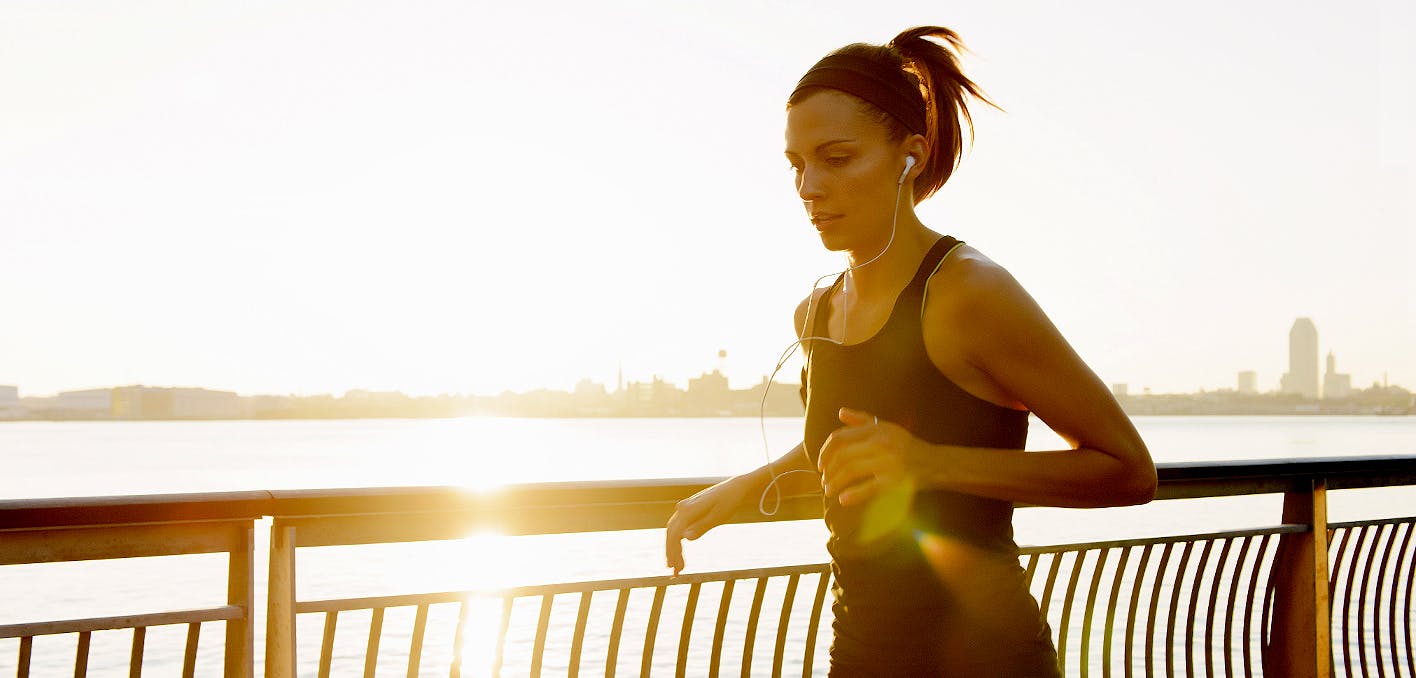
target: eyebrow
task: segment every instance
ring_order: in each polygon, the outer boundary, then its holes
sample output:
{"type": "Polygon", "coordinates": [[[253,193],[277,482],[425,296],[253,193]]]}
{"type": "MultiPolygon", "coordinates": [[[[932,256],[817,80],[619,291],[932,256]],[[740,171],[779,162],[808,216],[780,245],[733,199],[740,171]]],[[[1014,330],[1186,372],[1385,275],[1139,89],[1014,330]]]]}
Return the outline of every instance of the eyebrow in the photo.
{"type": "MultiPolygon", "coordinates": [[[[850,138],[842,138],[840,139],[828,140],[817,145],[813,148],[813,152],[819,152],[826,147],[837,144],[853,142],[857,140],[850,138]]],[[[795,153],[789,149],[783,152],[787,155],[792,155],[795,153]]]]}

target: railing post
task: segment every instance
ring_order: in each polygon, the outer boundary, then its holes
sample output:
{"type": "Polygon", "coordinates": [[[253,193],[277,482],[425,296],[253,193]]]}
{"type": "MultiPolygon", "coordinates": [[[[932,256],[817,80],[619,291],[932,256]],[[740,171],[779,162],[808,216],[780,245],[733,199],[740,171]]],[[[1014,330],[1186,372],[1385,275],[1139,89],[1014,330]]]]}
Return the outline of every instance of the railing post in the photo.
{"type": "Polygon", "coordinates": [[[268,579],[268,593],[265,678],[296,678],[295,616],[295,565],[296,529],[292,526],[285,526],[278,517],[272,520],[270,544],[270,563],[268,579]]]}
{"type": "Polygon", "coordinates": [[[1306,489],[1287,492],[1284,497],[1282,521],[1286,524],[1306,524],[1310,528],[1306,532],[1286,534],[1281,537],[1271,577],[1273,588],[1273,612],[1269,640],[1264,656],[1265,674],[1297,678],[1330,678],[1332,673],[1331,612],[1329,596],[1327,504],[1325,479],[1316,479],[1306,489]]]}
{"type": "Polygon", "coordinates": [[[241,607],[245,616],[239,620],[226,621],[225,658],[224,678],[253,678],[253,634],[255,609],[254,602],[254,527],[252,521],[239,528],[238,546],[230,551],[228,565],[228,585],[227,604],[241,607]]]}

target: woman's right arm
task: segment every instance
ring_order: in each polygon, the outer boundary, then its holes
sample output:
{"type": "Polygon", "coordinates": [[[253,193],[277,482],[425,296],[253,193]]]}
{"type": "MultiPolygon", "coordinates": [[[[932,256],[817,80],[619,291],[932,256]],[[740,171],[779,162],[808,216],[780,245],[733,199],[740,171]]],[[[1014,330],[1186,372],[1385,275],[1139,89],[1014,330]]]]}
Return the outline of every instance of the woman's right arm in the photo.
{"type": "MultiPolygon", "coordinates": [[[[732,477],[679,502],[666,527],[666,564],[677,574],[684,568],[682,539],[694,540],[722,523],[751,502],[758,502],[759,509],[764,505],[776,503],[788,496],[821,491],[819,472],[804,453],[804,443],[799,443],[792,450],[769,464],[742,475],[732,477]],[[776,484],[774,498],[765,497],[775,474],[776,484]],[[810,473],[790,473],[803,470],[810,473]]],[[[804,336],[809,314],[820,301],[822,290],[818,290],[799,304],[794,315],[794,324],[799,338],[804,336]]]]}
{"type": "Polygon", "coordinates": [[[684,567],[682,539],[694,540],[713,528],[724,523],[739,511],[750,506],[760,506],[759,502],[771,505],[788,496],[820,491],[820,483],[816,471],[803,451],[803,445],[799,444],[789,452],[771,463],[748,473],[732,477],[705,489],[679,502],[666,527],[666,563],[677,575],[684,567]],[[764,502],[764,495],[774,492],[768,487],[774,474],[776,478],[776,500],[769,497],[764,502]],[[792,471],[809,471],[810,473],[795,473],[782,477],[792,471]]]}

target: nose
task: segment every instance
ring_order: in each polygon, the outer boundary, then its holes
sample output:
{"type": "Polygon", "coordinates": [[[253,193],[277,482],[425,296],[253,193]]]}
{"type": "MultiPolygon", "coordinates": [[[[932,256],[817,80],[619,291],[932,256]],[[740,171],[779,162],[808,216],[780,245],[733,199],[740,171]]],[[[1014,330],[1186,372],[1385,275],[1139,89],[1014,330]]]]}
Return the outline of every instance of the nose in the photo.
{"type": "Polygon", "coordinates": [[[823,198],[823,179],[822,174],[809,163],[796,173],[797,190],[800,198],[805,202],[811,202],[823,198]]]}

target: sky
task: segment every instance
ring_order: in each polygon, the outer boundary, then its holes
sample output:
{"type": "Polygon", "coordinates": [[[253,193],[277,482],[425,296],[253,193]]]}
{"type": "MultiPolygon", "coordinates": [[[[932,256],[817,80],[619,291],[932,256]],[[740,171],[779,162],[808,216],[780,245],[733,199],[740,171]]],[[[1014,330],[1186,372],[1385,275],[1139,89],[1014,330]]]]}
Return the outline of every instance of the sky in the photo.
{"type": "Polygon", "coordinates": [[[1298,316],[1315,321],[1320,347],[1359,388],[1384,379],[1416,389],[1416,90],[1416,6],[1409,2],[973,2],[418,2],[6,2],[0,9],[0,380],[27,396],[118,385],[201,386],[239,392],[309,394],[362,389],[481,394],[661,377],[676,383],[717,367],[740,389],[759,382],[793,339],[791,313],[816,278],[845,266],[815,238],[782,155],[785,96],[817,58],[847,42],[883,42],[910,25],[951,26],[969,45],[963,68],[1003,110],[975,106],[976,141],[948,185],[918,210],[927,226],[967,241],[1013,272],[1103,380],[1161,393],[1234,388],[1239,370],[1256,370],[1261,390],[1276,389],[1287,364],[1287,332],[1298,316]]]}

